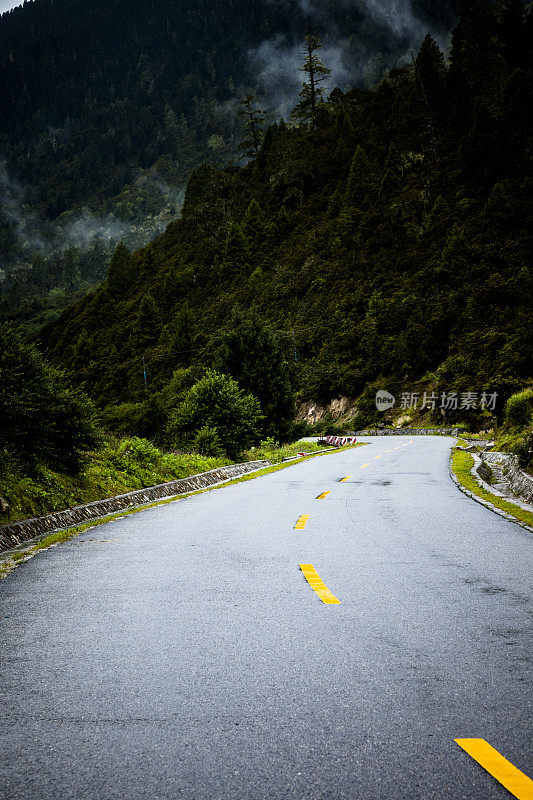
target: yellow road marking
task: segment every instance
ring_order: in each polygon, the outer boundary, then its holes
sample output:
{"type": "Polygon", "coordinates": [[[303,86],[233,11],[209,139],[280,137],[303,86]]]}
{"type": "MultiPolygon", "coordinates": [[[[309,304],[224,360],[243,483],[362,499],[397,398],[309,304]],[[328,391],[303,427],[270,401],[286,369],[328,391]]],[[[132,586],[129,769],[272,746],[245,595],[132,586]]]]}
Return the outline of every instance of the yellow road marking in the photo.
{"type": "Polygon", "coordinates": [[[298,520],[295,526],[296,531],[297,530],[304,529],[308,520],[310,516],[311,515],[301,515],[298,520]]]}
{"type": "Polygon", "coordinates": [[[487,742],[483,739],[467,738],[453,740],[512,794],[519,800],[533,800],[533,781],[505,758],[487,742]]]}
{"type": "Polygon", "coordinates": [[[348,481],[351,477],[353,477],[352,475],[348,475],[340,480],[340,482],[344,482],[348,481]]]}
{"type": "Polygon", "coordinates": [[[366,463],[362,465],[361,464],[361,468],[364,468],[370,466],[368,465],[370,464],[366,463]]]}
{"type": "Polygon", "coordinates": [[[373,458],[378,459],[382,457],[383,457],[382,454],[380,454],[378,455],[373,458]]]}
{"type": "Polygon", "coordinates": [[[323,499],[327,497],[330,493],[330,490],[329,490],[321,493],[316,499],[323,499]]]}
{"type": "Polygon", "coordinates": [[[398,446],[393,449],[400,449],[400,446],[398,446]]]}
{"type": "Polygon", "coordinates": [[[391,451],[393,450],[389,449],[384,452],[388,453],[393,452],[391,451]]]}
{"type": "Polygon", "coordinates": [[[299,566],[304,575],[305,578],[312,588],[322,601],[324,604],[340,604],[340,601],[331,592],[323,582],[312,564],[300,564],[299,566]]]}

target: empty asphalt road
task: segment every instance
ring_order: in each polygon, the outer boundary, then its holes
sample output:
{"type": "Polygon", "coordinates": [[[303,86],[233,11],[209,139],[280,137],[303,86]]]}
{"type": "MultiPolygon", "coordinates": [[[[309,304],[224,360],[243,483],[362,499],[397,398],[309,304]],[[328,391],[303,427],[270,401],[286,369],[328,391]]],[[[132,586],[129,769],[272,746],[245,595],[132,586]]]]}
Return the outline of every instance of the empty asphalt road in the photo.
{"type": "Polygon", "coordinates": [[[380,437],[361,448],[325,455],[254,480],[205,493],[99,526],[30,560],[0,583],[1,674],[0,789],[1,800],[322,800],[490,800],[512,796],[453,740],[460,738],[482,738],[524,773],[531,775],[531,677],[528,642],[532,535],[463,496],[447,475],[450,439],[438,437],[380,437]]]}

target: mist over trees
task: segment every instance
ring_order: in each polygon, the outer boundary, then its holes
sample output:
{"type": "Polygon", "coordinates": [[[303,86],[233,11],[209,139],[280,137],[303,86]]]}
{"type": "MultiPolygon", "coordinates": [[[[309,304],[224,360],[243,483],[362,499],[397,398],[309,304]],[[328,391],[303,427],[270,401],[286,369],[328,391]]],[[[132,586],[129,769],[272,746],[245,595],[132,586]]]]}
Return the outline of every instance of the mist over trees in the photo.
{"type": "Polygon", "coordinates": [[[306,3],[301,0],[236,0],[230,5],[219,0],[147,3],[142,0],[95,0],[77,5],[67,0],[37,0],[0,17],[0,162],[0,309],[12,318],[24,319],[34,331],[104,276],[114,247],[122,240],[133,250],[158,235],[181,208],[180,193],[194,168],[203,162],[213,166],[256,155],[261,137],[261,111],[268,111],[268,121],[289,115],[301,86],[301,38],[307,26],[323,40],[331,77],[317,88],[330,90],[336,85],[372,85],[383,77],[386,69],[404,63],[412,46],[417,49],[427,29],[444,38],[452,27],[452,3],[447,0],[411,2],[306,3]],[[63,254],[72,246],[79,251],[76,270],[64,276],[63,254]],[[256,96],[245,115],[238,115],[239,101],[249,93],[256,96]],[[44,259],[44,270],[34,266],[34,257],[44,259]],[[94,265],[96,241],[103,251],[94,265]]]}
{"type": "MultiPolygon", "coordinates": [[[[42,332],[41,341],[52,358],[78,376],[116,430],[154,415],[162,432],[190,389],[213,367],[259,399],[264,418],[258,430],[282,437],[287,435],[295,397],[323,402],[342,395],[361,398],[361,425],[372,420],[373,393],[380,380],[398,394],[406,384],[428,387],[432,391],[496,391],[502,399],[519,390],[533,373],[532,194],[531,122],[525,111],[531,105],[533,62],[527,42],[533,19],[514,3],[495,5],[479,0],[465,6],[454,34],[449,64],[432,35],[426,35],[410,63],[392,70],[372,89],[335,90],[317,100],[316,115],[290,125],[283,121],[266,126],[257,154],[246,165],[217,169],[205,164],[192,173],[182,215],[150,248],[127,256],[130,285],[117,294],[112,277],[42,332]],[[142,364],[146,365],[149,385],[144,385],[142,364]]],[[[215,423],[202,434],[205,447],[216,447],[215,423]]]]}

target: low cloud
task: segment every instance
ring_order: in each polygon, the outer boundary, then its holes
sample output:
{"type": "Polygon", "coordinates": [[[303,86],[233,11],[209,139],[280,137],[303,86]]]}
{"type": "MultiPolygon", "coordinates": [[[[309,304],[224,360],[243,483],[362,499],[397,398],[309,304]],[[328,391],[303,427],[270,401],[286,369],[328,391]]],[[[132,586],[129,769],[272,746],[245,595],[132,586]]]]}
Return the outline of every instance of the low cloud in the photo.
{"type": "MultiPolygon", "coordinates": [[[[343,89],[359,85],[368,86],[380,78],[384,71],[410,61],[411,50],[417,50],[426,34],[430,32],[442,47],[446,47],[448,35],[444,32],[430,29],[427,24],[416,17],[408,0],[337,0],[337,4],[354,11],[359,22],[355,23],[349,39],[340,35],[337,23],[328,13],[327,6],[317,0],[297,0],[311,30],[316,26],[325,31],[324,45],[318,56],[331,71],[331,77],[322,85],[329,91],[336,86],[343,89]]],[[[302,42],[296,43],[281,35],[264,41],[256,48],[249,51],[250,70],[262,100],[276,116],[287,118],[295,105],[305,76],[299,69],[303,62],[302,42]]]]}

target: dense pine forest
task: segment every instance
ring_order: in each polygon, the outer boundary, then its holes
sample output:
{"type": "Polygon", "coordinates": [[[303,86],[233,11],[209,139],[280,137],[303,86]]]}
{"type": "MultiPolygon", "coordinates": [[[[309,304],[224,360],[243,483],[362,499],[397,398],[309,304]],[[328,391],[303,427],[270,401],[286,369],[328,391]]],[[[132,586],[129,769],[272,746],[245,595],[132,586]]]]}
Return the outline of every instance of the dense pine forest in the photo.
{"type": "MultiPolygon", "coordinates": [[[[105,282],[43,332],[42,343],[51,358],[67,367],[118,428],[139,424],[139,433],[162,429],[181,392],[209,366],[234,375],[247,390],[253,390],[258,349],[263,338],[275,364],[285,363],[301,397],[322,402],[341,395],[356,397],[381,378],[392,388],[422,379],[435,390],[495,390],[504,399],[533,375],[532,166],[530,106],[533,98],[531,34],[532,18],[518,1],[494,5],[480,1],[467,5],[454,32],[449,65],[431,37],[426,38],[413,65],[393,70],[373,89],[334,90],[307,123],[269,125],[256,156],[245,166],[218,170],[205,165],[196,170],[188,185],[183,213],[153,245],[133,254],[119,247],[105,282]]],[[[267,381],[267,361],[259,370],[267,381]]]]}
{"type": "MultiPolygon", "coordinates": [[[[533,165],[531,109],[533,98],[533,12],[519,0],[494,3],[476,0],[463,4],[446,55],[429,33],[410,62],[387,70],[374,85],[332,90],[328,48],[320,34],[302,31],[298,51],[303,86],[293,98],[293,112],[272,123],[255,92],[246,90],[239,108],[238,157],[224,167],[205,162],[194,169],[186,188],[182,213],[158,239],[135,251],[122,242],[114,250],[105,279],[43,328],[31,346],[11,322],[0,323],[0,408],[5,424],[0,433],[0,469],[11,478],[14,497],[24,475],[71,473],[83,468],[86,450],[105,447],[104,464],[131,464],[131,452],[144,464],[143,481],[160,479],[172,469],[151,443],[214,458],[238,459],[250,445],[290,441],[311,428],[295,421],[297,409],[346,397],[352,410],[341,425],[354,429],[391,422],[391,413],[377,411],[376,390],[441,397],[442,393],[472,393],[497,398],[493,406],[428,405],[418,411],[417,424],[462,424],[473,431],[502,426],[505,442],[527,463],[533,404],[533,165]],[[109,436],[129,437],[124,445],[109,444],[109,436]]],[[[315,430],[334,429],[334,422],[326,417],[315,430]]],[[[32,496],[43,492],[39,477],[32,496]]]]}
{"type": "Polygon", "coordinates": [[[453,3],[448,0],[415,0],[411,4],[388,0],[376,9],[371,2],[310,4],[291,0],[236,0],[232,2],[177,0],[93,0],[81,4],[66,0],[34,0],[0,17],[0,308],[11,318],[32,323],[32,330],[105,276],[111,252],[121,239],[134,249],[156,237],[179,212],[189,172],[202,163],[223,165],[240,160],[241,119],[237,111],[240,99],[251,86],[258,95],[270,121],[291,109],[297,94],[295,58],[307,23],[325,38],[334,69],[330,84],[370,86],[382,78],[387,68],[398,66],[421,41],[428,28],[445,42],[453,23],[453,3]]]}

